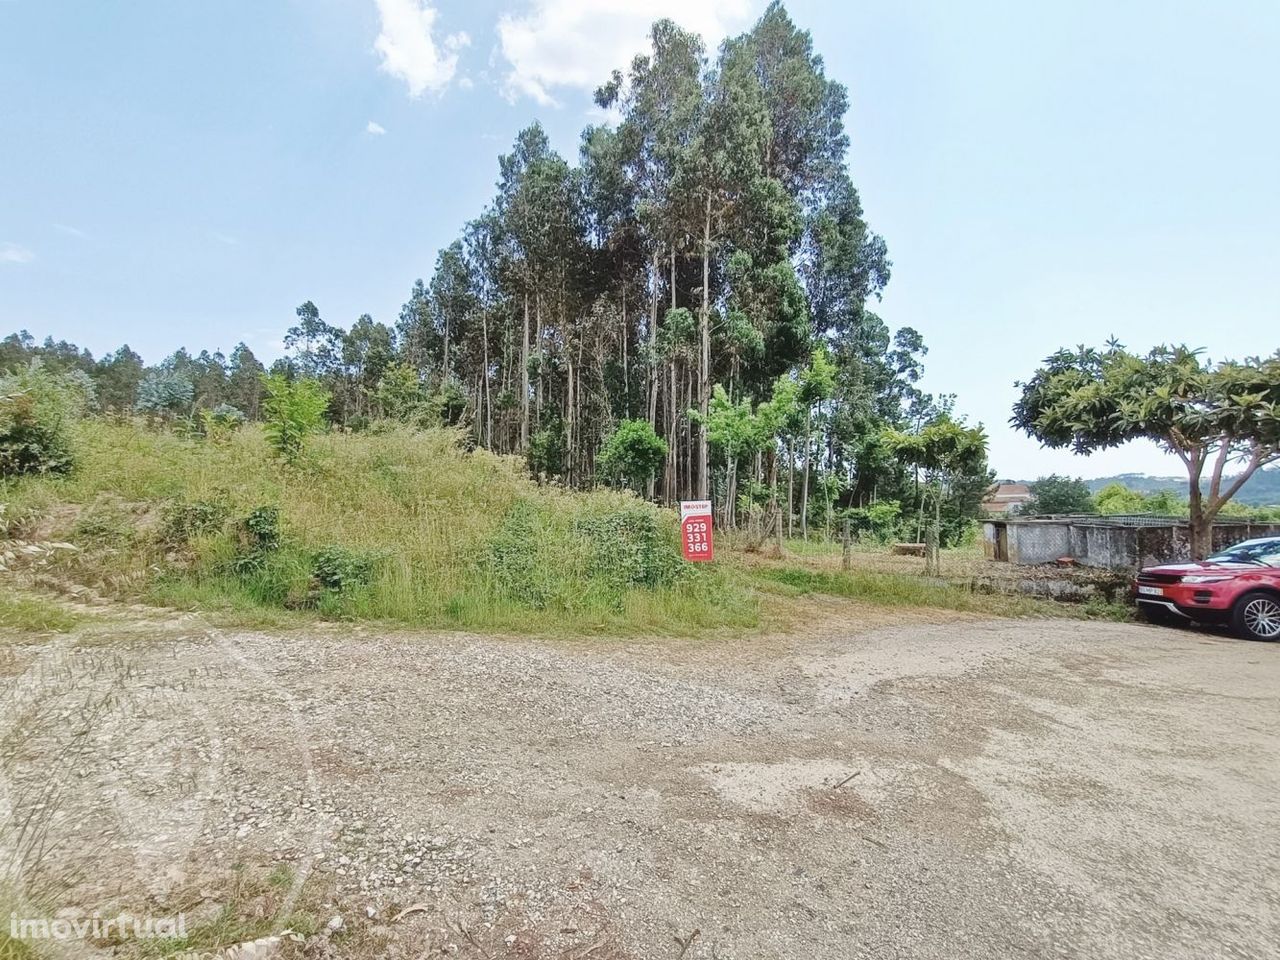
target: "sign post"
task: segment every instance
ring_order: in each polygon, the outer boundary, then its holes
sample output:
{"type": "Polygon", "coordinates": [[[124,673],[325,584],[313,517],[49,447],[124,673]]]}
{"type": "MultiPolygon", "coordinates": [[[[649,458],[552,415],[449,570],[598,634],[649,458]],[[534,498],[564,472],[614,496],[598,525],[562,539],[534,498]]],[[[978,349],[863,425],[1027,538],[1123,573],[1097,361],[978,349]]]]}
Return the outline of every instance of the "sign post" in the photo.
{"type": "Polygon", "coordinates": [[[694,562],[704,562],[713,560],[713,544],[712,533],[713,527],[712,504],[707,500],[680,502],[681,518],[681,537],[684,560],[694,562]]]}

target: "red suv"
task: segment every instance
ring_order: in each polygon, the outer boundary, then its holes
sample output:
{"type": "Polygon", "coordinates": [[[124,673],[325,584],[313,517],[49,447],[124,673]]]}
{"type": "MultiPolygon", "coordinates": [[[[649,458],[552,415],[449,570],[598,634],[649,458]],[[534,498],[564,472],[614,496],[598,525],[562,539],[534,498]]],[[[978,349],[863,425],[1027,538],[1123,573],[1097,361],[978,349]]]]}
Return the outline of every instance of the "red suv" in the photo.
{"type": "Polygon", "coordinates": [[[1141,613],[1151,622],[1166,623],[1182,621],[1228,624],[1242,637],[1259,640],[1280,640],[1280,537],[1243,541],[1201,562],[1157,566],[1143,569],[1134,580],[1133,595],[1141,613]]]}

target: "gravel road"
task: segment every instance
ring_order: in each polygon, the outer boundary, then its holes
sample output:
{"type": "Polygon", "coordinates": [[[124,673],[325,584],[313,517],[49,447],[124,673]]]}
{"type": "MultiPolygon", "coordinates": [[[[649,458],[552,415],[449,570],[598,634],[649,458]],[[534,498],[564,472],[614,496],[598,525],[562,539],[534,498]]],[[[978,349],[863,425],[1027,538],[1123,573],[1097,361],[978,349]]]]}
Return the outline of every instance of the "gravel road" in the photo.
{"type": "Polygon", "coordinates": [[[414,956],[708,958],[1270,958],[1280,955],[1280,648],[1213,633],[1097,623],[863,618],[854,607],[834,605],[810,635],[717,640],[571,643],[453,635],[386,635],[347,626],[275,635],[213,631],[194,619],[134,624],[60,641],[7,647],[3,798],[20,805],[57,761],[72,786],[49,825],[44,862],[26,864],[31,887],[68,877],[60,893],[79,909],[162,911],[200,889],[210,911],[234,866],[289,865],[295,888],[344,918],[344,932],[325,944],[329,956],[414,956]]]}

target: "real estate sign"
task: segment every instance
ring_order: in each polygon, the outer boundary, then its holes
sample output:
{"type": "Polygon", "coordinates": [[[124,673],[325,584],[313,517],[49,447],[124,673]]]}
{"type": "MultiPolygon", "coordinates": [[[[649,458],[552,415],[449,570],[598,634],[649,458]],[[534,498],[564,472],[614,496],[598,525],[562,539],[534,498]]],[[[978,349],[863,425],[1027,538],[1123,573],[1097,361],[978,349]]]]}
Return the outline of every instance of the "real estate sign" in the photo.
{"type": "Polygon", "coordinates": [[[681,518],[681,533],[683,556],[687,561],[698,562],[713,560],[712,519],[712,503],[707,500],[680,502],[681,518]]]}

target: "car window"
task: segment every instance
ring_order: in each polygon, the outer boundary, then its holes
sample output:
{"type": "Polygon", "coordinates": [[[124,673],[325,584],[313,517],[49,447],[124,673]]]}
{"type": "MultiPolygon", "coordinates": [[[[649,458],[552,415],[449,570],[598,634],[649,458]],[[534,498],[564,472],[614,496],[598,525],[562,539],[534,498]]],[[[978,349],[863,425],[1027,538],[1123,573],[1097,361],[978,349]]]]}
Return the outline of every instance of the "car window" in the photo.
{"type": "Polygon", "coordinates": [[[1213,561],[1228,562],[1250,562],[1280,567],[1280,539],[1268,539],[1246,541],[1235,545],[1209,558],[1213,561]]]}

